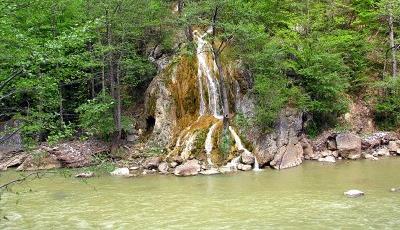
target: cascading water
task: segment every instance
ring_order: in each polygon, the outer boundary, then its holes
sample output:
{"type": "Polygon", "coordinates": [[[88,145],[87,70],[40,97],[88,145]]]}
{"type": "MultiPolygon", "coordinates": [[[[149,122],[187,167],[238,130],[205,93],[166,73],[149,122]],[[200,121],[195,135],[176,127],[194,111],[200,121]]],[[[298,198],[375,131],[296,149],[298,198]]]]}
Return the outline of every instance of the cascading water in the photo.
{"type": "MultiPolygon", "coordinates": [[[[229,128],[229,129],[233,137],[234,137],[235,143],[236,146],[239,151],[242,151],[249,154],[253,154],[244,147],[240,138],[235,131],[230,125],[229,128]]],[[[260,170],[259,167],[259,165],[256,157],[254,157],[255,161],[253,170],[257,171],[260,170]]]]}
{"type": "Polygon", "coordinates": [[[198,76],[200,99],[200,116],[205,115],[206,111],[205,98],[203,87],[203,82],[205,82],[207,87],[208,97],[208,109],[212,115],[218,119],[222,119],[223,117],[221,113],[222,107],[220,101],[220,92],[218,80],[216,78],[216,64],[211,54],[211,47],[209,43],[204,39],[207,36],[208,32],[207,32],[202,35],[200,35],[198,31],[194,31],[194,36],[197,41],[197,48],[198,70],[198,76]],[[213,64],[210,64],[210,59],[213,64]]]}
{"type": "MultiPolygon", "coordinates": [[[[213,148],[213,136],[218,125],[223,118],[222,112],[221,91],[217,76],[218,69],[212,53],[212,48],[205,38],[211,32],[210,28],[208,31],[201,35],[196,29],[193,33],[197,46],[197,52],[196,56],[198,61],[197,78],[199,94],[199,118],[181,133],[178,138],[176,145],[182,151],[180,155],[181,155],[183,159],[188,159],[193,148],[197,135],[199,132],[197,126],[203,122],[202,118],[210,115],[217,119],[217,122],[213,122],[208,131],[204,145],[204,149],[207,157],[207,164],[212,165],[211,155],[213,148]]],[[[234,139],[237,149],[252,154],[243,145],[240,138],[231,126],[229,128],[230,132],[234,139]]],[[[239,83],[235,79],[235,106],[238,106],[240,88],[239,83]]],[[[226,166],[236,168],[240,161],[240,157],[236,157],[226,166]]],[[[254,169],[258,171],[259,167],[256,159],[254,169]]]]}
{"type": "Polygon", "coordinates": [[[218,124],[217,122],[216,124],[212,125],[209,130],[206,139],[205,144],[205,148],[207,157],[207,161],[209,165],[213,165],[212,161],[211,160],[211,154],[213,147],[213,141],[212,136],[214,131],[218,124]]]}

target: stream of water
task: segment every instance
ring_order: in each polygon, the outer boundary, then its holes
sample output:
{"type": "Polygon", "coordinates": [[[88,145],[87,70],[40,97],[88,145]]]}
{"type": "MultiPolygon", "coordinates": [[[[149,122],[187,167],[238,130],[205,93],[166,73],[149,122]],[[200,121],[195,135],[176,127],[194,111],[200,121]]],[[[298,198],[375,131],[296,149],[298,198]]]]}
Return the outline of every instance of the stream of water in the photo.
{"type": "MultiPolygon", "coordinates": [[[[325,164],[317,162],[307,162],[296,168],[280,171],[266,169],[260,172],[244,172],[212,176],[200,176],[184,178],[158,175],[134,178],[123,178],[104,176],[89,179],[85,182],[81,180],[60,175],[53,175],[12,187],[15,193],[5,192],[0,202],[0,229],[265,229],[269,228],[286,229],[397,229],[400,225],[400,193],[389,192],[390,188],[400,186],[400,158],[389,158],[376,161],[342,161],[336,164],[325,164]],[[344,197],[343,192],[352,188],[360,189],[366,193],[365,197],[352,199],[344,197]]],[[[17,176],[16,171],[1,172],[0,184],[17,176]]]]}

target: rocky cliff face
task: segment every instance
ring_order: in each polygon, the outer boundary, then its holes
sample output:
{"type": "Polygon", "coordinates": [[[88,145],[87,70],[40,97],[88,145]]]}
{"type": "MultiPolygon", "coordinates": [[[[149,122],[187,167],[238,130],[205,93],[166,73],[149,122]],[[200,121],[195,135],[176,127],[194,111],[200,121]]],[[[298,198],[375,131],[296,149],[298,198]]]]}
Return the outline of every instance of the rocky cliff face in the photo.
{"type": "MultiPolygon", "coordinates": [[[[208,34],[199,35],[199,32],[195,32],[197,37],[197,53],[196,57],[181,56],[172,58],[170,62],[152,82],[146,92],[145,111],[142,121],[143,127],[148,138],[147,146],[167,147],[168,156],[181,156],[184,160],[195,158],[205,161],[210,165],[214,163],[221,165],[234,158],[244,152],[251,152],[246,149],[252,149],[258,163],[263,166],[269,165],[277,169],[282,169],[296,166],[302,163],[305,149],[312,151],[302,132],[303,128],[302,113],[292,108],[286,108],[280,114],[279,119],[273,132],[267,133],[262,132],[260,128],[256,126],[248,130],[242,130],[242,127],[230,127],[231,137],[229,154],[222,155],[218,149],[221,144],[222,110],[220,95],[220,90],[217,79],[218,74],[213,57],[207,48],[209,44],[202,38],[208,34]],[[247,140],[242,139],[245,136],[247,140]]],[[[249,74],[240,67],[240,62],[224,63],[224,72],[228,86],[232,121],[237,113],[243,114],[245,119],[252,120],[255,116],[255,99],[251,96],[252,80],[249,74]]]]}
{"type": "MultiPolygon", "coordinates": [[[[260,165],[269,165],[277,169],[283,169],[296,166],[302,163],[305,151],[313,151],[310,145],[303,135],[303,114],[298,110],[291,108],[285,108],[280,114],[274,130],[268,133],[262,131],[260,127],[254,126],[251,129],[242,131],[252,144],[254,150],[254,154],[258,157],[260,165]]],[[[247,120],[254,120],[255,114],[255,100],[249,93],[243,96],[239,110],[247,120]]]]}

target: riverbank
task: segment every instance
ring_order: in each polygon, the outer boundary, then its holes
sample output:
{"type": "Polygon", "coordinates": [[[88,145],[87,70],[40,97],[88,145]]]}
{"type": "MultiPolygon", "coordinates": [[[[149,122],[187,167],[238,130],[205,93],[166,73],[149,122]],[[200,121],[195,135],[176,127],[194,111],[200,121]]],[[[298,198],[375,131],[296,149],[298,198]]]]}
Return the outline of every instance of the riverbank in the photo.
{"type": "MultiPolygon", "coordinates": [[[[53,174],[13,187],[12,192],[4,192],[0,205],[1,215],[8,218],[0,220],[0,228],[5,229],[81,228],[94,229],[136,228],[145,229],[182,229],[251,228],[255,229],[276,228],[286,229],[299,228],[317,229],[325,225],[327,229],[348,228],[372,228],[376,229],[395,228],[400,224],[398,217],[400,213],[400,193],[390,192],[390,188],[399,186],[398,173],[400,166],[400,158],[392,157],[374,161],[365,160],[355,161],[338,161],[335,165],[314,161],[307,161],[299,167],[281,171],[266,169],[260,172],[250,172],[181,178],[170,175],[138,177],[129,178],[106,175],[85,180],[67,177],[62,174],[53,174]],[[354,199],[344,197],[343,192],[354,187],[366,193],[365,197],[354,199]]],[[[0,183],[20,174],[14,171],[1,172],[0,183]]]]}

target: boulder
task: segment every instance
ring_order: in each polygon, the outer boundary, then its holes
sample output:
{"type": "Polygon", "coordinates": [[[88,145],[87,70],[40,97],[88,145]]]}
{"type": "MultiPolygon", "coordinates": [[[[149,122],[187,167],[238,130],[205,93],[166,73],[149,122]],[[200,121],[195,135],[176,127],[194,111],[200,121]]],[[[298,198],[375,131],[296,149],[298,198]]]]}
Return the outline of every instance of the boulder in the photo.
{"type": "Polygon", "coordinates": [[[274,167],[276,169],[284,169],[296,166],[302,163],[303,157],[303,149],[300,143],[295,144],[291,143],[290,142],[287,146],[283,146],[279,149],[277,154],[274,158],[270,163],[270,165],[274,167]]]}
{"type": "Polygon", "coordinates": [[[390,191],[393,192],[400,192],[400,188],[391,188],[390,191]]]}
{"type": "Polygon", "coordinates": [[[178,163],[174,161],[170,163],[171,167],[172,168],[176,168],[174,167],[178,166],[178,163]]]}
{"type": "Polygon", "coordinates": [[[338,134],[336,137],[337,148],[339,152],[339,155],[343,157],[343,158],[352,159],[359,159],[361,156],[361,138],[358,136],[354,134],[348,133],[341,133],[343,134],[338,134]]]}
{"type": "Polygon", "coordinates": [[[365,154],[364,157],[366,159],[373,160],[377,160],[379,159],[371,154],[365,154]]]}
{"type": "Polygon", "coordinates": [[[93,156],[99,153],[109,151],[109,145],[104,142],[96,140],[88,140],[83,142],[79,141],[73,141],[67,142],[60,144],[53,148],[50,148],[46,146],[41,146],[41,149],[44,150],[50,154],[55,156],[60,163],[62,167],[71,168],[86,167],[92,165],[93,156]]]}
{"type": "Polygon", "coordinates": [[[312,146],[306,138],[302,138],[301,143],[303,150],[303,152],[304,158],[309,160],[314,158],[315,156],[314,151],[312,146]]]}
{"type": "Polygon", "coordinates": [[[338,151],[326,150],[325,150],[320,153],[322,157],[333,156],[335,158],[337,158],[339,154],[338,155],[338,151]]]}
{"type": "Polygon", "coordinates": [[[248,171],[252,170],[252,166],[250,165],[242,164],[238,164],[237,169],[243,171],[248,171]]]}
{"type": "Polygon", "coordinates": [[[389,152],[393,153],[400,154],[400,141],[389,141],[388,146],[389,152]]]}
{"type": "Polygon", "coordinates": [[[254,164],[255,160],[253,154],[251,154],[251,153],[247,151],[243,151],[241,154],[241,162],[244,164],[249,165],[254,164]]]}
{"type": "Polygon", "coordinates": [[[337,146],[336,141],[334,138],[328,138],[327,141],[327,149],[332,151],[337,150],[337,146]]]}
{"type": "Polygon", "coordinates": [[[363,191],[352,189],[354,190],[351,190],[344,192],[344,195],[348,196],[346,197],[354,198],[366,195],[363,193],[365,192],[361,192],[363,191]]]}
{"type": "Polygon", "coordinates": [[[179,156],[174,156],[172,160],[178,164],[182,164],[183,162],[183,158],[182,157],[178,155],[179,156]]]}
{"type": "Polygon", "coordinates": [[[200,172],[201,168],[201,167],[198,161],[194,159],[195,160],[190,160],[183,164],[176,167],[174,171],[174,175],[179,176],[191,176],[196,175],[200,172]]]}
{"type": "Polygon", "coordinates": [[[390,156],[390,152],[388,148],[384,147],[380,147],[382,148],[375,149],[375,150],[372,154],[373,157],[382,156],[390,156]]]}
{"type": "Polygon", "coordinates": [[[82,173],[75,175],[76,178],[89,178],[94,176],[94,173],[92,172],[86,172],[82,173]]]}
{"type": "Polygon", "coordinates": [[[325,156],[327,157],[319,158],[318,161],[321,162],[336,163],[336,161],[335,157],[331,156],[325,156]]]}
{"type": "Polygon", "coordinates": [[[153,157],[146,159],[144,163],[143,162],[143,167],[146,169],[157,169],[161,161],[161,158],[159,157],[153,157]]]}
{"type": "Polygon", "coordinates": [[[116,169],[110,173],[111,175],[116,176],[130,176],[130,172],[128,168],[118,168],[116,169]]]}
{"type": "Polygon", "coordinates": [[[168,174],[169,167],[167,162],[164,162],[160,163],[158,167],[158,171],[162,174],[168,174]]]}

